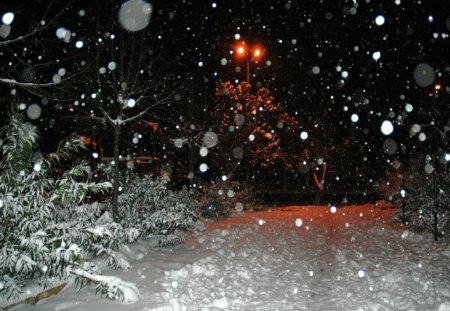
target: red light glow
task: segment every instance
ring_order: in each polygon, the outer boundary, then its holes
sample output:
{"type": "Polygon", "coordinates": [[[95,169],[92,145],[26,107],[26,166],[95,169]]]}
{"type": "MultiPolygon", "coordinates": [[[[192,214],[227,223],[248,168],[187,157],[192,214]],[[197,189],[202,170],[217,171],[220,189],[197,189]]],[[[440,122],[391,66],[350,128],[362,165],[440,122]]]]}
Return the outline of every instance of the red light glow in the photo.
{"type": "Polygon", "coordinates": [[[246,44],[242,41],[243,42],[238,42],[234,47],[235,52],[237,57],[242,58],[246,56],[248,52],[246,44]]]}
{"type": "Polygon", "coordinates": [[[258,45],[254,47],[252,51],[252,56],[253,60],[257,61],[257,60],[261,59],[264,53],[264,52],[263,48],[259,45],[258,45]]]}

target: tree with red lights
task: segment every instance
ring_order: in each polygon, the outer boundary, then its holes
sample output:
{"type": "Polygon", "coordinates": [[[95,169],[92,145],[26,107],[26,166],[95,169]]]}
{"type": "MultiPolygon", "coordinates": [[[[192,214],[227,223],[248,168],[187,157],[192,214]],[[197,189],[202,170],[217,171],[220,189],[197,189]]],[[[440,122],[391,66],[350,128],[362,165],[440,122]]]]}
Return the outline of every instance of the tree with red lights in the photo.
{"type": "Polygon", "coordinates": [[[250,177],[255,178],[259,170],[281,165],[286,170],[293,170],[294,166],[288,146],[288,136],[294,136],[298,128],[298,123],[294,116],[285,110],[285,106],[274,99],[269,89],[261,87],[253,94],[251,85],[245,82],[235,85],[230,82],[225,82],[216,88],[216,108],[212,113],[212,121],[217,123],[218,132],[222,155],[221,166],[229,165],[225,169],[237,175],[245,172],[247,181],[250,181],[250,177]],[[237,168],[244,168],[238,172],[237,168]]]}

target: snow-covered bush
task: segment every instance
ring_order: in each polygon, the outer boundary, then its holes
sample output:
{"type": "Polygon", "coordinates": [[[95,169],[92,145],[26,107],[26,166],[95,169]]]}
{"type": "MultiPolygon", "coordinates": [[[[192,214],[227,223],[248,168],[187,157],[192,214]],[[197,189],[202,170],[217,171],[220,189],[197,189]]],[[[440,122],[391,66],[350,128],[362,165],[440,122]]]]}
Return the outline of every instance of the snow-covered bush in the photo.
{"type": "Polygon", "coordinates": [[[119,222],[124,228],[140,238],[155,237],[159,238],[159,244],[163,246],[176,243],[185,239],[186,231],[201,229],[201,223],[197,213],[197,204],[192,195],[188,190],[184,189],[175,192],[168,189],[167,184],[167,180],[163,177],[155,177],[150,175],[140,176],[134,172],[128,171],[126,175],[122,176],[121,181],[122,191],[119,197],[119,222]]]}
{"type": "Polygon", "coordinates": [[[0,294],[8,299],[18,295],[24,282],[29,279],[36,279],[44,283],[50,277],[64,277],[68,266],[79,267],[85,266],[89,257],[105,254],[115,264],[113,251],[119,244],[112,227],[97,225],[92,214],[76,208],[92,195],[108,192],[111,187],[111,183],[94,183],[89,180],[89,166],[84,162],[73,163],[72,156],[84,147],[80,139],[73,137],[61,144],[55,153],[45,156],[35,152],[39,136],[36,128],[28,123],[24,123],[20,115],[12,115],[8,123],[0,130],[0,294]],[[56,168],[65,172],[59,174],[56,168]]]}
{"type": "Polygon", "coordinates": [[[427,164],[420,160],[415,160],[412,165],[410,170],[405,175],[404,188],[404,197],[401,195],[394,196],[394,204],[399,207],[405,203],[405,216],[401,210],[394,215],[394,221],[402,221],[403,219],[420,230],[434,231],[434,224],[435,182],[437,186],[437,203],[438,207],[437,214],[438,233],[443,234],[450,229],[450,174],[444,165],[435,172],[429,173],[432,165],[427,158],[427,164]]]}
{"type": "Polygon", "coordinates": [[[104,296],[110,299],[122,301],[126,303],[132,303],[136,302],[139,298],[140,294],[138,288],[132,283],[126,282],[119,278],[114,276],[104,276],[90,273],[83,269],[68,267],[67,270],[68,273],[75,275],[79,277],[83,280],[87,280],[89,282],[94,282],[97,284],[96,287],[97,292],[99,292],[104,296]]]}
{"type": "Polygon", "coordinates": [[[214,218],[218,219],[229,216],[233,210],[239,212],[249,207],[251,200],[251,191],[248,187],[244,187],[237,181],[233,181],[229,179],[224,180],[218,180],[212,183],[202,185],[200,192],[198,195],[199,205],[201,216],[207,218],[214,218]]]}

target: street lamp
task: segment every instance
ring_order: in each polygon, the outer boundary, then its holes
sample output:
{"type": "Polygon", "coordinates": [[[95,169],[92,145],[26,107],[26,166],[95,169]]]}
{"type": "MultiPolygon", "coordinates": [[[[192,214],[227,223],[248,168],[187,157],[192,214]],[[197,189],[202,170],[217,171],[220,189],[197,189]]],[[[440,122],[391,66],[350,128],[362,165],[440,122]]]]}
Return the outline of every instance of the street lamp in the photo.
{"type": "Polygon", "coordinates": [[[251,61],[258,62],[262,57],[264,53],[264,50],[262,46],[258,44],[256,44],[252,46],[248,46],[245,41],[240,41],[234,46],[235,54],[238,59],[244,59],[245,57],[246,63],[246,81],[248,85],[250,81],[250,63],[251,61]]]}

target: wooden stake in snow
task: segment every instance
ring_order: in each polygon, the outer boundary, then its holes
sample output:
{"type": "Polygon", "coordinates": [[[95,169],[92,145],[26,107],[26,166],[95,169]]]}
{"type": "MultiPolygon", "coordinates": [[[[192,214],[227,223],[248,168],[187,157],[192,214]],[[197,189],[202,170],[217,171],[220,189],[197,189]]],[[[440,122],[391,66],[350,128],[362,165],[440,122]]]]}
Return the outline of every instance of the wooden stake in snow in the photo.
{"type": "Polygon", "coordinates": [[[68,283],[65,283],[58,286],[49,289],[45,291],[40,293],[37,295],[18,302],[5,307],[5,311],[22,304],[27,304],[34,305],[41,300],[45,299],[49,297],[57,294],[62,291],[67,284],[68,283]]]}

